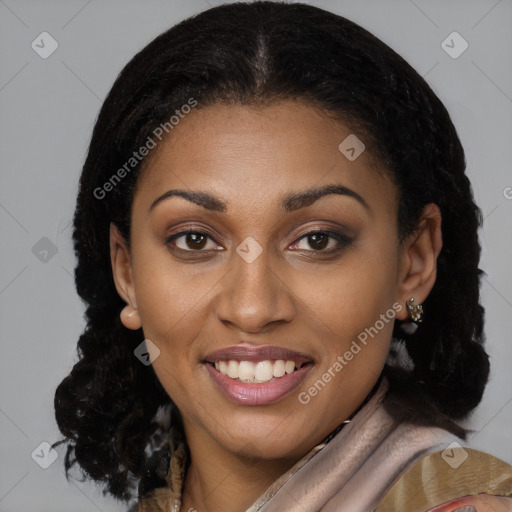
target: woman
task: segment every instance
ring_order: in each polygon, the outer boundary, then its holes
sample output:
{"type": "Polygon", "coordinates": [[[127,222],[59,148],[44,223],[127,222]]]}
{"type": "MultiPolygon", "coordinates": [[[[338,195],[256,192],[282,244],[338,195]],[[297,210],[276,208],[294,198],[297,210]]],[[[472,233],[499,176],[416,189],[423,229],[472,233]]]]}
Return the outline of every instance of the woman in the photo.
{"type": "Polygon", "coordinates": [[[479,303],[479,210],[473,201],[461,145],[447,111],[422,78],[396,53],[362,28],[341,17],[308,5],[257,2],[219,6],[182,22],[147,45],[122,71],[100,111],[82,175],[74,222],[77,291],[87,305],[87,326],[78,343],[80,360],[56,391],[56,421],[68,443],[66,470],[76,461],[88,477],[106,484],[108,493],[126,501],[136,495],[138,511],[403,510],[453,509],[472,506],[477,510],[511,510],[512,468],[490,455],[460,447],[466,433],[457,423],[480,402],[490,369],[483,345],[483,310],[479,303]],[[484,493],[496,495],[454,500],[484,493]]]}

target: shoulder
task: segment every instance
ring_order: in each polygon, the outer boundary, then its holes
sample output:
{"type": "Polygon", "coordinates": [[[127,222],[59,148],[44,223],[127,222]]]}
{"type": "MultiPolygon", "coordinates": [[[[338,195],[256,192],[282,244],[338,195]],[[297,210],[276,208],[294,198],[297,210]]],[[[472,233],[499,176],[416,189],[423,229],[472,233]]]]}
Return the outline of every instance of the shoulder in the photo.
{"type": "Polygon", "coordinates": [[[489,454],[460,445],[454,442],[441,451],[434,452],[422,458],[409,468],[394,484],[376,509],[376,512],[394,512],[398,510],[406,510],[410,512],[449,512],[465,506],[472,506],[479,511],[512,511],[512,466],[489,454]]]}

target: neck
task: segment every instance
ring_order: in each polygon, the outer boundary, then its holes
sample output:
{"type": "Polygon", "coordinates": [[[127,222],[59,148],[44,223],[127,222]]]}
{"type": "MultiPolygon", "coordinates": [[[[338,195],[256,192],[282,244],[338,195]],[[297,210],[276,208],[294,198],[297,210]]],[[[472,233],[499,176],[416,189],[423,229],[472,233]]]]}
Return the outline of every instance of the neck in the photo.
{"type": "MultiPolygon", "coordinates": [[[[248,508],[282,475],[287,471],[322,439],[317,439],[312,446],[301,446],[286,458],[280,459],[265,459],[259,456],[257,448],[247,445],[242,448],[243,454],[228,451],[217,443],[202,429],[185,429],[187,441],[190,448],[190,464],[187,470],[183,490],[181,512],[214,512],[220,510],[224,512],[239,512],[248,508]]],[[[382,379],[382,375],[366,398],[352,414],[350,419],[365,405],[374,394],[382,379]]],[[[325,442],[338,433],[343,426],[351,420],[349,419],[338,425],[328,436],[323,438],[325,442]]]]}
{"type": "Polygon", "coordinates": [[[207,451],[202,443],[191,443],[191,446],[203,446],[199,453],[190,452],[191,462],[187,472],[184,487],[181,510],[185,512],[193,511],[210,512],[221,510],[225,512],[239,512],[250,507],[266,489],[291,467],[300,458],[281,460],[261,460],[249,453],[245,456],[230,454],[226,455],[226,451],[219,446],[210,446],[207,451]]]}

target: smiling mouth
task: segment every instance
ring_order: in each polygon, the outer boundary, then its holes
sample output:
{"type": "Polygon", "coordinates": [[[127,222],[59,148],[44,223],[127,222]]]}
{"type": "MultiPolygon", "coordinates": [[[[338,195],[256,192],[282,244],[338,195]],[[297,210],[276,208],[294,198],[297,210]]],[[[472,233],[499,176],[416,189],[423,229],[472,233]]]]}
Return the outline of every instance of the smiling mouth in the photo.
{"type": "Polygon", "coordinates": [[[280,359],[276,360],[249,361],[247,360],[229,360],[207,361],[205,362],[212,366],[218,372],[228,377],[234,381],[245,383],[268,383],[282,378],[297,371],[303,367],[313,363],[309,361],[298,361],[280,359]]]}

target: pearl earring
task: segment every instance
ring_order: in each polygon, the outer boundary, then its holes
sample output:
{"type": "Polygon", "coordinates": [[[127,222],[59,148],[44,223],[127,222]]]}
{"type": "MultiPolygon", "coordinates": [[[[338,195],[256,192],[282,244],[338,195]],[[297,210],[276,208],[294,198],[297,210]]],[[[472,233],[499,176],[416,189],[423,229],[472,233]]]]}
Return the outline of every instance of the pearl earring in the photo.
{"type": "Polygon", "coordinates": [[[138,312],[129,304],[124,307],[120,313],[120,317],[121,321],[125,327],[132,330],[136,330],[140,328],[141,324],[138,312]]]}

